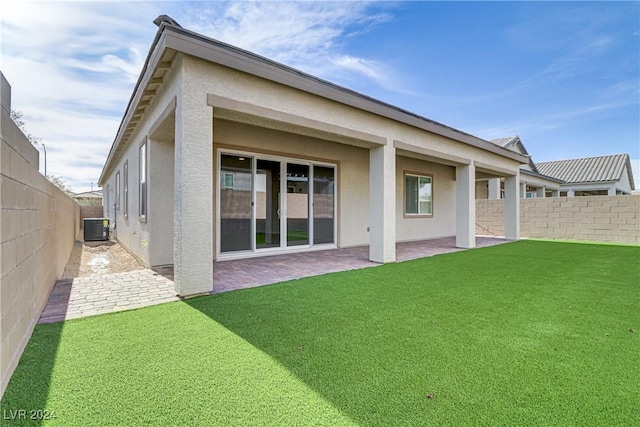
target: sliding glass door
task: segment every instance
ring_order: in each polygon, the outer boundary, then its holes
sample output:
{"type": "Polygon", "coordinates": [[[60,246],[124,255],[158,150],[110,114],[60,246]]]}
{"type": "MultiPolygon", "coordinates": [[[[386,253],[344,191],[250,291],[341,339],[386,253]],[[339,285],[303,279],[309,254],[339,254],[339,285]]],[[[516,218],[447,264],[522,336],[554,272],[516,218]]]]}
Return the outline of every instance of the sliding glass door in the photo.
{"type": "Polygon", "coordinates": [[[243,251],[252,249],[252,165],[253,159],[249,157],[223,154],[220,161],[220,195],[219,199],[220,219],[220,226],[218,231],[220,235],[220,248],[221,252],[243,251]]]}
{"type": "Polygon", "coordinates": [[[336,203],[335,166],[307,161],[246,153],[224,152],[219,156],[219,225],[218,229],[220,253],[248,253],[311,247],[315,245],[335,243],[336,227],[335,217],[336,203]]]}
{"type": "Polygon", "coordinates": [[[281,204],[280,200],[281,188],[280,170],[282,162],[258,159],[255,178],[256,216],[256,224],[255,233],[256,249],[278,247],[281,245],[281,204]]]}
{"type": "Polygon", "coordinates": [[[287,246],[309,245],[309,165],[287,163],[287,190],[286,197],[287,229],[287,246]]]}
{"type": "Polygon", "coordinates": [[[334,220],[335,212],[335,168],[331,166],[318,166],[313,166],[313,244],[320,244],[334,243],[334,236],[335,224],[334,220]]]}

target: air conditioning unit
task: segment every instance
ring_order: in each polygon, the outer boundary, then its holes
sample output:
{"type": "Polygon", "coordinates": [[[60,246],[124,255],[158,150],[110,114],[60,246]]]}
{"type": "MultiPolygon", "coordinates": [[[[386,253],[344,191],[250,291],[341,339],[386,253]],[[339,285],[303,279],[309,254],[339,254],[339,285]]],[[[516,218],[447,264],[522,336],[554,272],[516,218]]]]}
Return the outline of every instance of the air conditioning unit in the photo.
{"type": "Polygon", "coordinates": [[[84,218],[84,241],[105,241],[109,240],[109,218],[84,218]]]}

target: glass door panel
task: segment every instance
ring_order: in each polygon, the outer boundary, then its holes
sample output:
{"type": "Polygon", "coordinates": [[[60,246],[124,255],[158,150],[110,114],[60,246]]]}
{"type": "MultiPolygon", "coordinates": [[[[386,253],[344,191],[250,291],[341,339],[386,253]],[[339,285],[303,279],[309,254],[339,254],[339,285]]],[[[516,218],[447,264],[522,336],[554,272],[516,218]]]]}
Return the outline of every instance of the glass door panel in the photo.
{"type": "Polygon", "coordinates": [[[334,243],[334,225],[335,215],[334,211],[335,201],[335,169],[332,167],[314,165],[313,170],[313,243],[317,244],[334,243]]]}
{"type": "Polygon", "coordinates": [[[239,251],[252,249],[252,158],[248,157],[222,154],[221,159],[219,183],[220,187],[220,227],[218,231],[220,235],[220,248],[221,252],[239,251]]]}
{"type": "Polygon", "coordinates": [[[255,236],[257,249],[273,247],[280,247],[280,218],[281,214],[280,189],[281,182],[280,175],[281,163],[278,161],[271,161],[258,159],[254,186],[256,193],[256,223],[255,236]]]}
{"type": "Polygon", "coordinates": [[[309,166],[291,163],[287,163],[286,202],[287,246],[309,245],[309,166]]]}

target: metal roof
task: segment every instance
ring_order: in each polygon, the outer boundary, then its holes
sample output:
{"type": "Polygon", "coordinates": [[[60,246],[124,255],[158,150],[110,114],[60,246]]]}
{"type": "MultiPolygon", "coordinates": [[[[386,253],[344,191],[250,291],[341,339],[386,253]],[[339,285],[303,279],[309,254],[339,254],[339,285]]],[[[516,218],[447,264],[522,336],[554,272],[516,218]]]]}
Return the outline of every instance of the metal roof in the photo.
{"type": "Polygon", "coordinates": [[[556,182],[560,184],[564,184],[566,182],[562,180],[554,177],[542,174],[534,171],[530,171],[525,169],[521,169],[520,172],[522,174],[533,176],[551,181],[556,182]]]}
{"type": "Polygon", "coordinates": [[[89,191],[77,193],[73,193],[73,197],[88,198],[102,198],[102,191],[100,190],[95,190],[91,191],[89,191]]]}
{"type": "Polygon", "coordinates": [[[564,180],[568,183],[612,182],[617,181],[621,178],[625,165],[632,190],[635,189],[632,175],[629,154],[619,154],[617,155],[612,155],[554,161],[536,163],[540,173],[564,180]]]}
{"type": "Polygon", "coordinates": [[[553,179],[553,177],[546,176],[539,171],[536,164],[529,153],[518,135],[513,136],[505,137],[490,140],[490,142],[494,144],[510,150],[528,157],[528,163],[531,171],[539,175],[544,178],[553,179]]]}
{"type": "Polygon", "coordinates": [[[490,140],[490,142],[505,148],[513,144],[519,138],[516,134],[516,136],[512,136],[494,139],[490,140]]]}

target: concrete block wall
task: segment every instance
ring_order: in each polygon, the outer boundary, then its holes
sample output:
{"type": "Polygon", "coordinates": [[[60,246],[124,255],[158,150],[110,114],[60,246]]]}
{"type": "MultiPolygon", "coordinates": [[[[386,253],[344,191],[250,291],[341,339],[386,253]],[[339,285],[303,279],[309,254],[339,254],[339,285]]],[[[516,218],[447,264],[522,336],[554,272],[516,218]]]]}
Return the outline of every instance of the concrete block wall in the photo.
{"type": "Polygon", "coordinates": [[[83,228],[83,220],[86,218],[102,218],[104,214],[103,213],[103,206],[102,205],[98,206],[80,206],[80,227],[83,228]]]}
{"type": "MultiPolygon", "coordinates": [[[[640,244],[640,194],[623,196],[593,196],[520,199],[521,237],[559,239],[640,244]]],[[[476,200],[476,234],[504,236],[504,216],[503,200],[476,200]]]]}
{"type": "MultiPolygon", "coordinates": [[[[3,105],[0,158],[0,196],[1,204],[0,225],[1,229],[0,240],[1,255],[0,278],[0,398],[3,393],[37,322],[55,282],[62,274],[74,244],[79,227],[79,205],[38,172],[36,159],[37,152],[11,120],[6,121],[8,105],[3,105]]],[[[7,99],[4,92],[1,99],[7,99]]]]}

